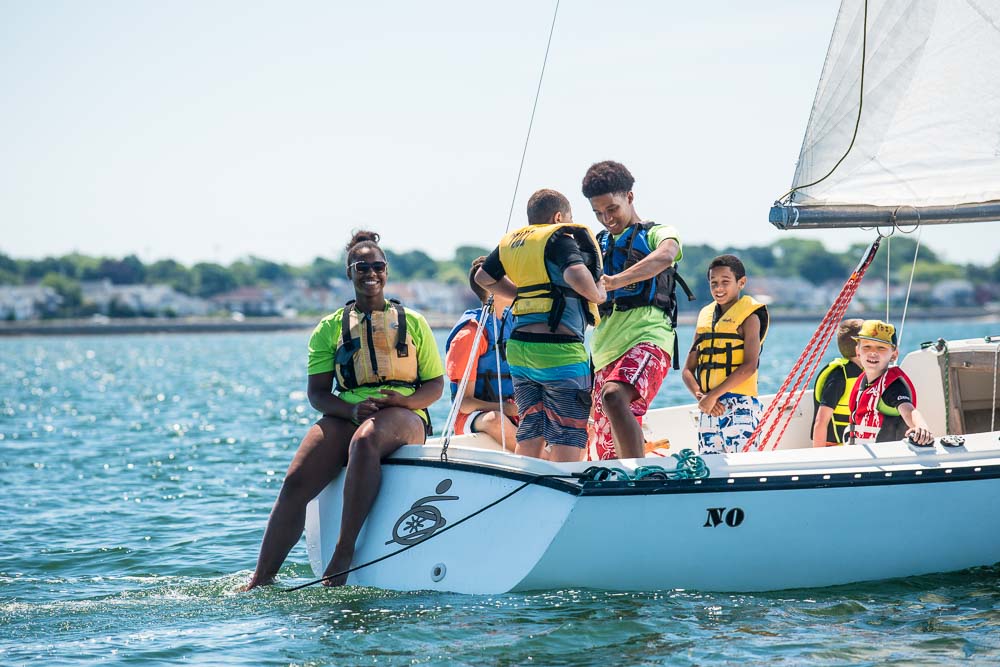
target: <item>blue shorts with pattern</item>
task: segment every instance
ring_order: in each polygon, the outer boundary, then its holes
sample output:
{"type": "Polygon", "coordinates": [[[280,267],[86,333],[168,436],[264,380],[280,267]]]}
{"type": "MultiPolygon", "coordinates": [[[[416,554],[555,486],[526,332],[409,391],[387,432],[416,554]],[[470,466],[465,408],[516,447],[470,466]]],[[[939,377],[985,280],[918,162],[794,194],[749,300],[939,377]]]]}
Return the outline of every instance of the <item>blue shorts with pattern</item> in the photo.
{"type": "Polygon", "coordinates": [[[698,433],[701,454],[726,453],[740,452],[760,422],[762,415],[762,407],[757,397],[731,393],[725,393],[718,402],[725,407],[723,416],[715,417],[704,413],[700,414],[698,433]]]}

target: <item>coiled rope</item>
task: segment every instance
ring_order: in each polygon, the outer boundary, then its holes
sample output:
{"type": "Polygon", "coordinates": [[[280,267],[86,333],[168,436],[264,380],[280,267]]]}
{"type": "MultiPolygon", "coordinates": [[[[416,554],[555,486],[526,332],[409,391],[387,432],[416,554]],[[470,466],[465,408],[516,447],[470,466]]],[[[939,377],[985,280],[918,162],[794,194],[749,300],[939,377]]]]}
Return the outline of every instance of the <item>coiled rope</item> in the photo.
{"type": "Polygon", "coordinates": [[[710,474],[710,470],[704,460],[691,449],[683,449],[678,453],[670,455],[678,462],[673,470],[657,465],[641,466],[635,469],[631,475],[625,469],[614,467],[592,466],[573,476],[583,481],[614,481],[669,480],[700,479],[707,478],[710,474]]]}

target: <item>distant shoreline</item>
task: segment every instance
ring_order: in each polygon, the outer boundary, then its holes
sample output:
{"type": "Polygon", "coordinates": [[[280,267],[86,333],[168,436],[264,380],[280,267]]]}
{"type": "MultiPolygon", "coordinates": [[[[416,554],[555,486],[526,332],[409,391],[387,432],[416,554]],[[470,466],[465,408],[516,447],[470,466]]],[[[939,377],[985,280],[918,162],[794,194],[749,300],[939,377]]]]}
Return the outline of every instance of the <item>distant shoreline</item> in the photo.
{"type": "MultiPolygon", "coordinates": [[[[0,336],[111,335],[160,333],[216,333],[267,332],[312,329],[322,316],[290,318],[247,318],[239,321],[224,317],[210,318],[123,318],[98,321],[89,319],[65,319],[0,322],[0,336]]],[[[1000,321],[1000,311],[990,311],[979,308],[940,308],[932,310],[912,309],[907,313],[907,318],[917,320],[940,319],[965,319],[984,322],[1000,321]]],[[[820,322],[825,312],[773,309],[771,321],[785,323],[820,322]]],[[[458,316],[438,313],[423,313],[433,329],[444,330],[451,329],[458,316]]],[[[884,319],[884,312],[849,312],[849,316],[870,319],[884,319]]],[[[679,325],[692,326],[696,318],[696,312],[685,312],[679,316],[679,325]]],[[[893,316],[898,319],[900,312],[893,316]]]]}
{"type": "Polygon", "coordinates": [[[247,318],[243,320],[234,320],[230,318],[219,317],[215,318],[125,318],[96,321],[88,319],[58,319],[0,323],[0,336],[69,335],[111,335],[157,333],[219,333],[280,331],[313,328],[320,318],[247,318]]]}

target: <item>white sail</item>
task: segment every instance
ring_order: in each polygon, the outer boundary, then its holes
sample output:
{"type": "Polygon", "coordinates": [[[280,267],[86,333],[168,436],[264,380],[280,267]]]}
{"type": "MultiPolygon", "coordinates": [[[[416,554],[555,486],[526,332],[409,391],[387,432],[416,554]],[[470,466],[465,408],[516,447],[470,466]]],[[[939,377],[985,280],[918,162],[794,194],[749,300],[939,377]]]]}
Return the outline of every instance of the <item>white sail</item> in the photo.
{"type": "Polygon", "coordinates": [[[865,0],[844,0],[836,23],[795,172],[790,203],[795,206],[952,207],[1000,200],[1000,0],[872,0],[868,3],[867,36],[863,107],[854,146],[832,174],[817,184],[803,187],[824,177],[849,147],[858,117],[865,0]]]}

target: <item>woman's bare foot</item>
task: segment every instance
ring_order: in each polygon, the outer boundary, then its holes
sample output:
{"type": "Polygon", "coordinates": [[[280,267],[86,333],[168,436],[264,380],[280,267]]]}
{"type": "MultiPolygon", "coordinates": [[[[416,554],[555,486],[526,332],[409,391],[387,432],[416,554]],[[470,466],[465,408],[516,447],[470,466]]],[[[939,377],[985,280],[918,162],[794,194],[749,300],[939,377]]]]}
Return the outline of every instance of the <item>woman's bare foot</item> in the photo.
{"type": "MultiPolygon", "coordinates": [[[[353,550],[349,553],[337,547],[329,564],[324,573],[324,577],[342,572],[350,569],[353,558],[353,550]]],[[[323,585],[329,587],[337,587],[345,585],[347,580],[348,574],[343,574],[331,579],[324,579],[323,585]]]]}
{"type": "Polygon", "coordinates": [[[246,584],[238,589],[239,592],[247,592],[259,586],[271,585],[274,584],[274,577],[259,578],[255,573],[246,584]]]}

